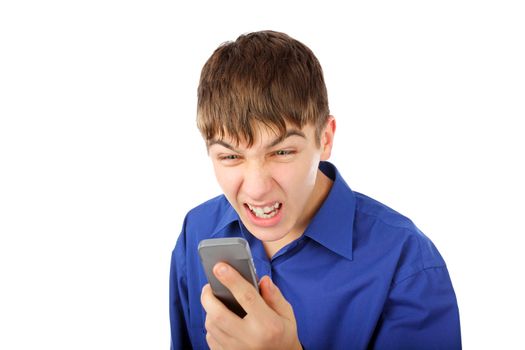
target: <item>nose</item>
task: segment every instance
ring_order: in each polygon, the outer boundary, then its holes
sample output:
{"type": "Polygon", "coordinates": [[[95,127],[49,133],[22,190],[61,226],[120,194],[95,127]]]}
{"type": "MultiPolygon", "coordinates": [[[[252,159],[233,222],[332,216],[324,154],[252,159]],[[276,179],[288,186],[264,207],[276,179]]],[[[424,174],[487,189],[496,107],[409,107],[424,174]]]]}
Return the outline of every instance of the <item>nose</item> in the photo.
{"type": "Polygon", "coordinates": [[[271,192],[273,180],[270,171],[263,164],[259,163],[252,163],[246,165],[242,188],[244,193],[251,199],[255,201],[263,201],[270,198],[266,198],[269,193],[271,192]]]}

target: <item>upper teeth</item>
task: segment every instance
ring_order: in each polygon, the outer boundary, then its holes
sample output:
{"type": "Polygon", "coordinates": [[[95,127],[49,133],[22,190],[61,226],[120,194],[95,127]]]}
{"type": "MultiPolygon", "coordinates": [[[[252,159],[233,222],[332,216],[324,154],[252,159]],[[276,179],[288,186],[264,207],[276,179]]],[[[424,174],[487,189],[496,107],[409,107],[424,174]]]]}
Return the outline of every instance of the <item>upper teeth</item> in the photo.
{"type": "Polygon", "coordinates": [[[261,207],[251,206],[253,205],[248,204],[249,209],[252,211],[257,215],[261,215],[270,213],[276,209],[278,209],[281,203],[277,202],[275,204],[271,206],[261,207]]]}

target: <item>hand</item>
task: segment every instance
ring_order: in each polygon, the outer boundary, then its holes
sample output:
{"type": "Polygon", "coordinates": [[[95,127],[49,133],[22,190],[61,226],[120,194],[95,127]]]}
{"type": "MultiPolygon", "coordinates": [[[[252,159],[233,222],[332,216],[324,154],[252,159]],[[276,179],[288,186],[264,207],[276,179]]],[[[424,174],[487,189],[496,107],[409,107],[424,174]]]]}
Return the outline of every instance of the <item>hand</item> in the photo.
{"type": "Polygon", "coordinates": [[[247,315],[242,319],[232,312],[219,300],[213,294],[209,283],[202,288],[201,302],[207,314],[205,324],[207,332],[206,339],[211,350],[224,349],[271,349],[275,350],[282,349],[302,349],[298,338],[296,322],[292,307],[283,296],[278,288],[267,275],[261,279],[259,286],[261,294],[232,267],[224,263],[219,263],[214,266],[213,272],[222,284],[228,288],[245,311],[247,315]]]}

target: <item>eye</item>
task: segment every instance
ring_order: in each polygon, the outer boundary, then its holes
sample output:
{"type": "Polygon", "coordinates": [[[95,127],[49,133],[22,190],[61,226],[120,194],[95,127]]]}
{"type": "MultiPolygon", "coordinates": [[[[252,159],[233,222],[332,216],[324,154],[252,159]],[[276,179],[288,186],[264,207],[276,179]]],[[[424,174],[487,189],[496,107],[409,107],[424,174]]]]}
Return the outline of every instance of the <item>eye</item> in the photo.
{"type": "Polygon", "coordinates": [[[239,159],[239,156],[238,155],[230,154],[229,155],[225,155],[219,156],[220,161],[221,160],[225,160],[227,161],[231,160],[235,160],[239,159]]]}
{"type": "Polygon", "coordinates": [[[286,157],[284,156],[289,156],[295,153],[294,151],[290,150],[278,150],[273,153],[277,156],[286,157]]]}
{"type": "Polygon", "coordinates": [[[240,155],[234,154],[219,154],[216,159],[222,164],[225,166],[231,166],[236,165],[240,162],[242,157],[240,155]]]}

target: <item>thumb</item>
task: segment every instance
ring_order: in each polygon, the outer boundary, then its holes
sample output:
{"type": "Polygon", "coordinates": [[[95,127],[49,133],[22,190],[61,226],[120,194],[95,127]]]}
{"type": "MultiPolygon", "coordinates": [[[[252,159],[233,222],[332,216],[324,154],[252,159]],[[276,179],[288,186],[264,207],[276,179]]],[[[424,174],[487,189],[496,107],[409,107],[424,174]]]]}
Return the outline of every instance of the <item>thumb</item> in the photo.
{"type": "Polygon", "coordinates": [[[272,309],[279,315],[289,320],[295,320],[293,309],[289,302],[285,299],[280,290],[273,282],[269,276],[264,276],[260,282],[260,287],[261,295],[264,300],[268,306],[272,309]]]}

